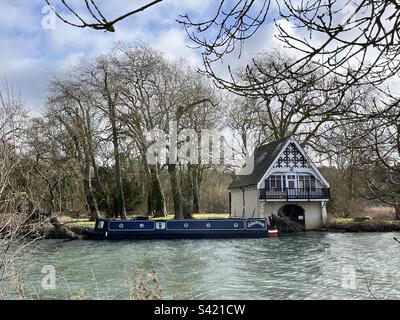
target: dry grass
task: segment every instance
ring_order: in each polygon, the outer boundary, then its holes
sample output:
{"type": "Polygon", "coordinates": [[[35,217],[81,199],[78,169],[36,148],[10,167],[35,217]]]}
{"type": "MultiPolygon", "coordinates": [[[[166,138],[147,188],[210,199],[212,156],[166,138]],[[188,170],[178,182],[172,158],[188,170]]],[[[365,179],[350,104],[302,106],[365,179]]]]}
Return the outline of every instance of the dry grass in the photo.
{"type": "Polygon", "coordinates": [[[79,293],[71,295],[69,299],[70,300],[83,300],[87,299],[85,297],[85,290],[83,289],[82,288],[79,292],[79,293]]]}
{"type": "MultiPolygon", "coordinates": [[[[154,270],[147,274],[140,274],[131,280],[128,295],[128,300],[160,300],[164,299],[162,290],[159,279],[154,270]]],[[[3,288],[7,288],[6,292],[0,290],[0,300],[17,299],[23,300],[28,299],[34,299],[34,297],[30,297],[26,295],[24,284],[19,274],[15,273],[7,279],[7,283],[3,283],[3,288]]],[[[66,300],[87,300],[85,289],[80,289],[79,292],[75,293],[70,292],[70,296],[65,297],[66,300]]],[[[36,299],[40,299],[38,295],[36,299]]],[[[68,290],[69,288],[68,284],[67,282],[68,290]]]]}
{"type": "Polygon", "coordinates": [[[24,287],[24,285],[20,276],[18,275],[14,275],[11,279],[11,283],[15,289],[16,295],[21,298],[23,299],[26,298],[24,287]]]}
{"type": "Polygon", "coordinates": [[[34,237],[38,236],[38,228],[46,222],[42,221],[31,221],[29,216],[22,214],[6,214],[2,213],[4,214],[0,214],[0,234],[4,236],[8,236],[12,234],[16,235],[21,236],[25,234],[30,234],[30,237],[34,237]]]}
{"type": "MultiPolygon", "coordinates": [[[[337,218],[352,218],[369,217],[373,220],[382,220],[382,219],[386,220],[395,219],[395,211],[393,207],[382,205],[375,205],[363,204],[357,209],[353,209],[350,213],[346,214],[334,214],[330,216],[333,220],[337,218]]],[[[329,215],[329,210],[328,213],[329,215]]]]}
{"type": "Polygon", "coordinates": [[[67,225],[73,226],[82,227],[82,228],[87,227],[89,228],[94,227],[95,223],[94,221],[90,221],[90,219],[88,218],[75,218],[65,215],[61,215],[57,217],[59,218],[60,223],[67,225]]]}
{"type": "Polygon", "coordinates": [[[365,208],[362,213],[362,214],[366,216],[370,216],[373,219],[394,219],[395,217],[395,211],[393,207],[381,206],[375,206],[377,207],[373,207],[365,208]]]}
{"type": "Polygon", "coordinates": [[[139,275],[132,280],[129,292],[129,300],[163,300],[163,293],[158,277],[154,271],[146,275],[139,275]]]}
{"type": "Polygon", "coordinates": [[[6,279],[3,279],[2,284],[2,288],[6,291],[0,291],[0,300],[6,300],[10,298],[8,297],[13,297],[13,299],[18,299],[22,300],[27,299],[27,296],[25,291],[25,287],[20,275],[18,273],[14,272],[13,273],[6,277],[6,279]]]}

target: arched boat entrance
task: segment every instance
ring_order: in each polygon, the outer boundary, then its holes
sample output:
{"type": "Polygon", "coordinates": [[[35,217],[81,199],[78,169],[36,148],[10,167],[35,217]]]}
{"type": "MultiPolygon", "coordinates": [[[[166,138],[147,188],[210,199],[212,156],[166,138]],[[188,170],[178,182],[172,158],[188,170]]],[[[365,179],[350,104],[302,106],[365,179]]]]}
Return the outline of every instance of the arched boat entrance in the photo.
{"type": "Polygon", "coordinates": [[[305,228],[305,213],[304,209],[300,206],[299,205],[289,204],[290,205],[285,205],[279,209],[278,214],[280,216],[283,218],[288,218],[289,220],[294,222],[299,225],[303,228],[305,228]]]}

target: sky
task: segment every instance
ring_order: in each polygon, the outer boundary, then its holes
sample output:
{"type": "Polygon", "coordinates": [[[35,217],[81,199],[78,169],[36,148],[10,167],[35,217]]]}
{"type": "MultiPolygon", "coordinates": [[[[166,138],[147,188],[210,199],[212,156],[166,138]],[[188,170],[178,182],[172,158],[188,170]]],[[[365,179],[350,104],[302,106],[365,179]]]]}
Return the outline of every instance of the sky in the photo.
{"type": "MultiPolygon", "coordinates": [[[[170,59],[185,58],[195,67],[201,67],[201,58],[200,51],[190,48],[192,44],[183,27],[176,22],[180,15],[187,13],[199,21],[215,13],[217,0],[166,0],[117,24],[115,33],[72,27],[55,18],[54,28],[47,28],[45,22],[51,21],[45,0],[1,0],[0,20],[2,28],[0,30],[0,89],[5,79],[15,91],[19,89],[28,110],[34,115],[38,115],[44,110],[48,84],[52,77],[66,67],[95,57],[110,50],[117,41],[140,42],[147,42],[154,48],[162,52],[170,59]]],[[[224,63],[215,67],[219,75],[227,74],[227,66],[238,67],[246,64],[251,58],[260,52],[283,47],[275,37],[277,31],[273,22],[275,7],[270,7],[272,13],[254,36],[246,41],[240,60],[236,53],[225,58],[224,63]]],[[[146,3],[150,0],[96,0],[96,3],[110,20],[134,9],[133,4],[146,3]]],[[[83,0],[67,0],[83,16],[86,11],[83,0]]],[[[288,32],[300,34],[299,29],[295,29],[288,21],[277,20],[288,32]]],[[[336,15],[338,21],[345,19],[351,10],[351,6],[336,15]]],[[[390,83],[390,87],[398,88],[400,81],[396,78],[390,83]]],[[[59,11],[62,7],[59,0],[50,0],[59,11]]],[[[317,35],[313,35],[313,41],[321,42],[317,35]]],[[[352,37],[351,30],[348,36],[352,37]]],[[[291,51],[291,55],[296,53],[291,51]]]]}
{"type": "MultiPolygon", "coordinates": [[[[131,17],[116,25],[116,33],[111,33],[89,29],[82,29],[69,26],[56,18],[54,28],[42,27],[45,22],[52,21],[44,0],[1,0],[0,20],[2,25],[0,32],[0,76],[4,79],[15,89],[20,90],[25,104],[30,112],[34,115],[39,114],[44,110],[48,83],[52,76],[67,66],[78,63],[84,59],[90,59],[110,49],[116,41],[147,42],[156,49],[162,51],[169,59],[186,58],[193,66],[201,67],[201,59],[199,51],[189,48],[190,42],[183,27],[176,22],[180,14],[188,13],[199,18],[207,16],[214,11],[216,2],[212,0],[166,0],[137,15],[131,17]]],[[[236,55],[231,57],[221,66],[221,70],[226,70],[226,64],[237,66],[246,63],[250,57],[260,52],[280,45],[273,35],[272,21],[265,24],[261,30],[246,44],[244,53],[239,61],[236,55]]],[[[109,18],[116,17],[132,9],[132,0],[117,0],[113,1],[97,0],[99,5],[109,18]]],[[[69,0],[79,9],[84,0],[69,0]]],[[[80,12],[85,12],[83,7],[80,12]]]]}

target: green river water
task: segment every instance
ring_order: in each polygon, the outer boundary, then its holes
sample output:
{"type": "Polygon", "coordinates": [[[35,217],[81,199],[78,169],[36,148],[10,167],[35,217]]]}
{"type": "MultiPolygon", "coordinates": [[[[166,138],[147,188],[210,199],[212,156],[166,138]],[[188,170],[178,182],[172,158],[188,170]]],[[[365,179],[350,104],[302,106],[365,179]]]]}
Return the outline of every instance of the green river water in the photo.
{"type": "Polygon", "coordinates": [[[23,271],[22,277],[26,296],[33,299],[66,299],[82,290],[86,299],[128,299],[129,284],[136,275],[149,273],[154,267],[159,279],[166,299],[374,299],[398,299],[400,295],[400,244],[392,240],[396,233],[368,233],[352,234],[311,232],[303,234],[267,239],[194,240],[146,241],[122,241],[118,242],[96,241],[77,241],[65,242],[53,240],[42,241],[39,248],[31,252],[31,261],[29,269],[23,271]],[[54,266],[56,273],[56,289],[43,289],[41,285],[44,275],[41,268],[46,265],[54,266]]]}

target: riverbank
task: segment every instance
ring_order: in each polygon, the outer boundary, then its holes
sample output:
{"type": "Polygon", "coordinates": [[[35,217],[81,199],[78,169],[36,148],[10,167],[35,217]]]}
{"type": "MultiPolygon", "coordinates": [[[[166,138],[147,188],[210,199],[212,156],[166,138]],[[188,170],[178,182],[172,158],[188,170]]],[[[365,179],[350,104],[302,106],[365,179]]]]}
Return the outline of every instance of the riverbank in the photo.
{"type": "MultiPolygon", "coordinates": [[[[320,230],[320,231],[331,232],[400,232],[400,220],[376,219],[344,218],[337,218],[332,220],[331,220],[326,228],[320,230]]],[[[59,220],[61,220],[66,227],[79,236],[83,236],[86,228],[94,228],[95,222],[85,218],[79,219],[74,219],[63,217],[59,220]]],[[[45,224],[40,232],[43,238],[48,239],[59,239],[60,235],[51,224],[45,224]]],[[[230,214],[197,214],[193,216],[195,219],[218,218],[228,218],[230,214]]],[[[173,215],[169,215],[164,218],[155,218],[155,220],[162,219],[173,219],[173,215]]]]}

